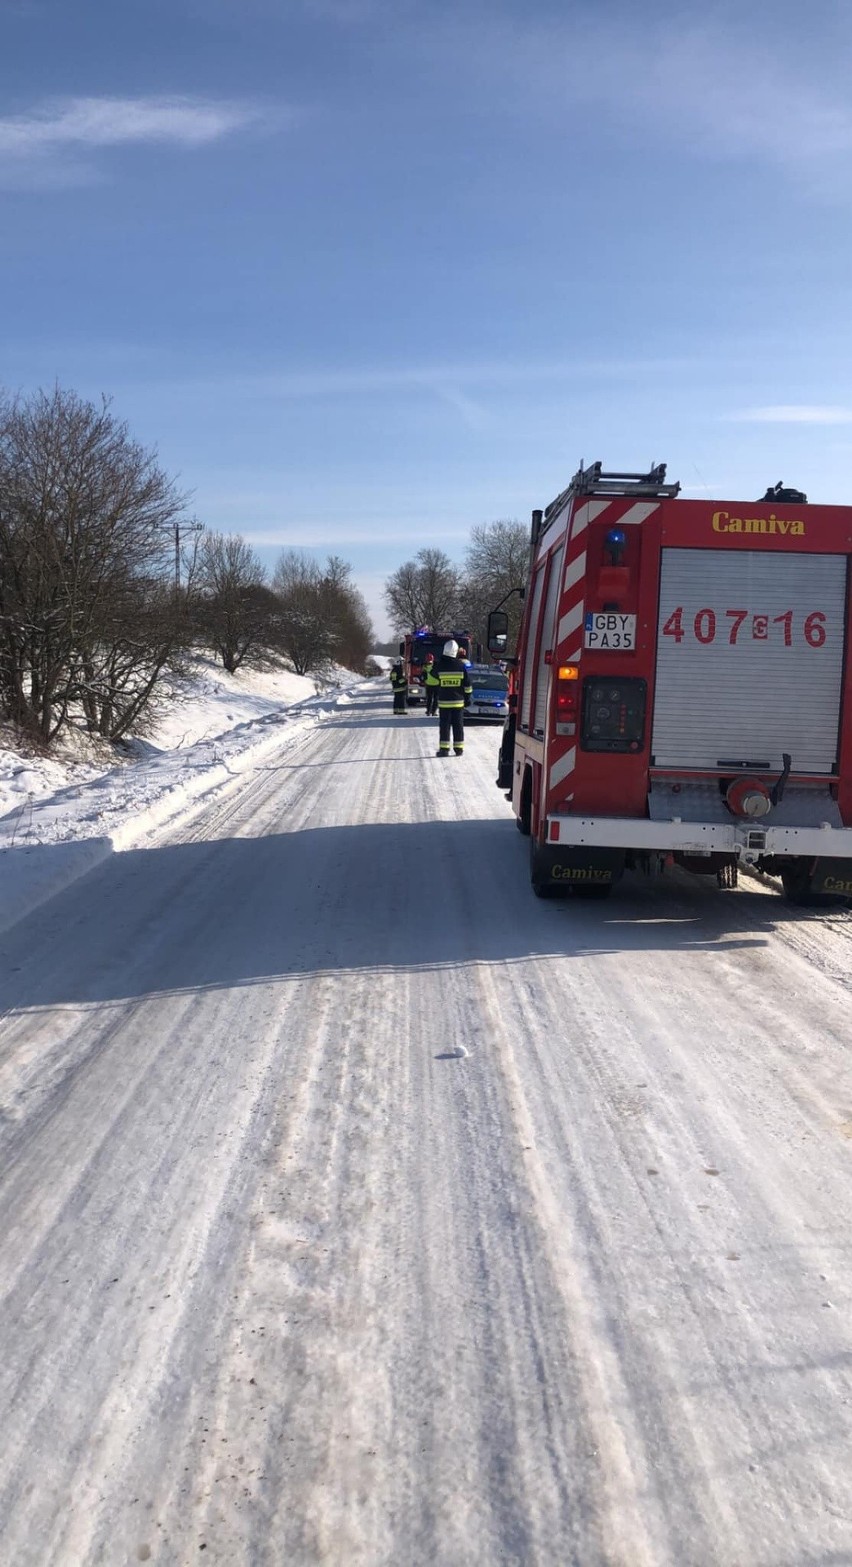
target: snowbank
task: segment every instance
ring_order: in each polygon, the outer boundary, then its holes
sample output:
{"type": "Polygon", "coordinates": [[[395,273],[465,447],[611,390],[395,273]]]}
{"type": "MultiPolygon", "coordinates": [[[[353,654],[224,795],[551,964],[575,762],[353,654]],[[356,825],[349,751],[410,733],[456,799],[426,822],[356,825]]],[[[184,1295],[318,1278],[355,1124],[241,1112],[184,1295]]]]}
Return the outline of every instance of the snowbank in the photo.
{"type": "Polygon", "coordinates": [[[298,730],[314,725],[334,707],[351,702],[347,688],[361,684],[361,677],[340,669],[331,677],[340,683],[318,690],[313,680],[284,671],[227,673],[202,659],[193,678],[172,689],[162,716],[147,739],[135,742],[124,761],[115,762],[115,751],[85,737],[74,738],[53,756],[25,755],[9,746],[0,748],[0,932],[111,854],[140,840],[148,831],[181,813],[283,743],[298,730]]]}

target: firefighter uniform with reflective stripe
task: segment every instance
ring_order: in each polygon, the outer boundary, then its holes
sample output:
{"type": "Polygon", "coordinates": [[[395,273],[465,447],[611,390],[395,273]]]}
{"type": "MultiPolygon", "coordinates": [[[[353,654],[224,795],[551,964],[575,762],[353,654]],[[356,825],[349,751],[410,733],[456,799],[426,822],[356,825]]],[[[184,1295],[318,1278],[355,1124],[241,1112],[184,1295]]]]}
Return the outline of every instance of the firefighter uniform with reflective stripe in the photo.
{"type": "Polygon", "coordinates": [[[422,681],[425,689],[426,705],[426,715],[431,716],[437,713],[438,682],[433,672],[434,668],[434,656],[429,654],[423,668],[422,681]]]}
{"type": "Polygon", "coordinates": [[[431,680],[438,686],[439,742],[438,756],[448,756],[450,751],[450,738],[452,734],[453,750],[456,755],[462,754],[464,746],[464,708],[469,705],[472,689],[472,685],[468,667],[458,656],[458,646],[453,640],[445,643],[443,656],[432,668],[431,680]]]}
{"type": "Polygon", "coordinates": [[[425,666],[426,710],[427,716],[437,715],[438,707],[439,682],[437,676],[437,665],[434,660],[425,666]]]}
{"type": "Polygon", "coordinates": [[[400,662],[391,667],[390,678],[389,676],[394,698],[393,707],[394,714],[405,714],[407,710],[408,679],[400,662]]]}

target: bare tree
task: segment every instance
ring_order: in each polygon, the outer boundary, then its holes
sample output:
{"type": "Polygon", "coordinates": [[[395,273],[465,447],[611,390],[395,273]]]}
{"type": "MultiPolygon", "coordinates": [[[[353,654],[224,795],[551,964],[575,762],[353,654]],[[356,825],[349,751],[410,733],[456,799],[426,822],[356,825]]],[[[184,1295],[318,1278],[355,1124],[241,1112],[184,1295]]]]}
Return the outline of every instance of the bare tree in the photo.
{"type": "Polygon", "coordinates": [[[453,624],[459,609],[459,574],[444,552],[436,549],[425,548],[420,550],[414,560],[404,563],[386,582],[384,594],[388,614],[395,631],[401,632],[425,625],[444,630],[453,624]]]}
{"type": "Polygon", "coordinates": [[[159,575],[149,579],[134,577],[115,589],[97,638],[91,639],[77,655],[71,689],[85,715],[90,729],[115,742],[146,731],[156,719],[163,675],[185,672],[193,633],[192,623],[181,600],[176,600],[173,584],[159,575]]]}
{"type": "MultiPolygon", "coordinates": [[[[514,589],[525,586],[528,572],[530,543],[528,529],[518,521],[504,519],[472,528],[470,543],[466,551],[464,572],[460,586],[461,615],[465,625],[471,631],[474,643],[485,646],[488,613],[514,589]]],[[[509,617],[509,649],[515,647],[522,611],[522,599],[516,594],[503,605],[509,617]]]]}
{"type": "Polygon", "coordinates": [[[338,624],[337,661],[344,667],[358,673],[366,673],[370,651],[373,645],[373,628],[368,608],[359,590],[351,586],[341,608],[338,624]]]}
{"type": "MultiPolygon", "coordinates": [[[[125,648],[125,661],[135,655],[150,672],[152,652],[150,637],[156,623],[158,639],[166,630],[161,614],[149,614],[167,570],[169,539],[185,502],[151,453],[132,440],[125,425],[114,418],[105,399],[99,407],[57,387],[26,399],[0,399],[0,706],[18,727],[48,743],[67,720],[72,704],[94,702],[86,711],[97,729],[104,695],[109,703],[111,649],[117,638],[125,648]]],[[[159,676],[179,639],[172,624],[153,657],[159,676]]],[[[111,722],[100,732],[113,732],[111,722]]]]}
{"type": "Polygon", "coordinates": [[[364,670],[373,634],[368,612],[362,596],[351,581],[351,566],[336,556],[329,557],[324,569],[306,552],[291,550],[282,554],[275,568],[273,586],[279,601],[279,644],[298,674],[322,673],[335,662],[357,671],[364,670]]]}
{"type": "Polygon", "coordinates": [[[502,519],[488,524],[474,526],[471,531],[470,542],[465,554],[465,569],[467,576],[486,583],[491,588],[522,586],[525,584],[529,564],[530,536],[528,527],[516,520],[502,519]]]}
{"type": "Polygon", "coordinates": [[[323,595],[329,622],[334,638],[334,658],[339,665],[357,672],[364,672],[373,637],[371,619],[363,596],[351,580],[351,566],[336,556],[330,556],[323,577],[323,595]]]}
{"type": "Polygon", "coordinates": [[[389,619],[394,630],[399,634],[424,624],[422,613],[422,595],[420,587],[420,573],[416,560],[411,560],[400,566],[387,581],[384,591],[384,597],[389,619]]]}
{"type": "Polygon", "coordinates": [[[233,674],[243,663],[261,667],[269,663],[269,651],[278,633],[278,601],[265,583],[265,571],[252,547],[240,536],[213,532],[205,535],[200,547],[197,577],[199,618],[202,632],[228,672],[233,674]]]}
{"type": "Polygon", "coordinates": [[[328,620],[328,605],[323,593],[323,575],[318,563],[303,551],[290,550],[283,553],[276,565],[273,577],[273,587],[279,601],[279,635],[281,649],[289,659],[295,672],[301,675],[321,671],[332,662],[334,647],[334,631],[328,620]]]}

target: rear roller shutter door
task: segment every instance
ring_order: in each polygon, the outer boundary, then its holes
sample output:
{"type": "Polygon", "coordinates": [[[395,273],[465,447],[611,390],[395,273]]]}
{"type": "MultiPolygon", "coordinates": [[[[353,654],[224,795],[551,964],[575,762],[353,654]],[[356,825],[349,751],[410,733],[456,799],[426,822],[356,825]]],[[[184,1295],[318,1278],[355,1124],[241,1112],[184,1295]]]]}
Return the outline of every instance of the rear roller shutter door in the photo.
{"type": "Polygon", "coordinates": [[[830,773],[836,763],[845,633],[846,556],[751,551],[665,549],[662,560],[652,752],[655,766],[706,770],[748,765],[781,770],[783,752],[791,753],[794,772],[830,773]]]}

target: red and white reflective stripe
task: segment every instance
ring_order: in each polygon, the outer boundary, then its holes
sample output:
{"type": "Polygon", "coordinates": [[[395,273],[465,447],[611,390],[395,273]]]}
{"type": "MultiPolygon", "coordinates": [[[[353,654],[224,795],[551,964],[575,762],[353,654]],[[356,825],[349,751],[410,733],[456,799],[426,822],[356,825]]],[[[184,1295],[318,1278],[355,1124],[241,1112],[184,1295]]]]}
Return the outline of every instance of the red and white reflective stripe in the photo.
{"type": "MultiPolygon", "coordinates": [[[[641,524],[658,509],[660,502],[656,500],[631,502],[625,497],[589,499],[579,504],[571,517],[562,592],[560,600],[555,659],[556,664],[579,663],[583,650],[584,636],[588,525],[608,512],[607,520],[612,526],[627,527],[641,524]]],[[[550,737],[549,753],[548,789],[554,792],[576,768],[577,746],[563,737],[554,735],[550,737]]]]}
{"type": "MultiPolygon", "coordinates": [[[[582,653],[587,555],[585,535],[588,524],[598,518],[607,510],[615,512],[624,501],[600,500],[585,501],[572,517],[557,635],[559,663],[578,662],[582,653]]],[[[633,502],[620,516],[611,515],[612,526],[626,527],[641,524],[660,507],[660,501],[633,502]]]]}
{"type": "Polygon", "coordinates": [[[613,503],[608,500],[587,500],[578,506],[571,519],[564,580],[557,632],[557,645],[561,648],[563,643],[569,642],[569,650],[560,653],[560,661],[577,661],[581,650],[585,592],[586,552],[586,531],[588,524],[602,514],[613,503]]]}
{"type": "Polygon", "coordinates": [[[548,523],[540,536],[536,549],[536,560],[538,561],[543,555],[547,553],[557,534],[562,532],[568,508],[564,506],[548,523]]]}
{"type": "Polygon", "coordinates": [[[576,763],[576,746],[572,745],[559,760],[551,766],[549,774],[549,788],[554,789],[574,770],[576,763]]]}
{"type": "Polygon", "coordinates": [[[585,578],[587,555],[585,549],[570,561],[567,567],[563,587],[563,595],[585,578]]]}
{"type": "Polygon", "coordinates": [[[618,519],[618,527],[640,524],[658,508],[660,504],[657,500],[653,502],[635,503],[627,512],[618,519]]]}
{"type": "MultiPolygon", "coordinates": [[[[560,620],[558,630],[558,641],[560,645],[568,639],[575,640],[573,634],[582,626],[584,615],[584,604],[582,598],[573,604],[560,620]]],[[[576,656],[579,657],[579,648],[576,656]]],[[[573,653],[568,656],[574,657],[573,653]]]]}
{"type": "Polygon", "coordinates": [[[613,503],[609,500],[599,499],[585,501],[577,508],[572,518],[571,531],[572,540],[577,539],[591,521],[593,521],[613,503]]]}

